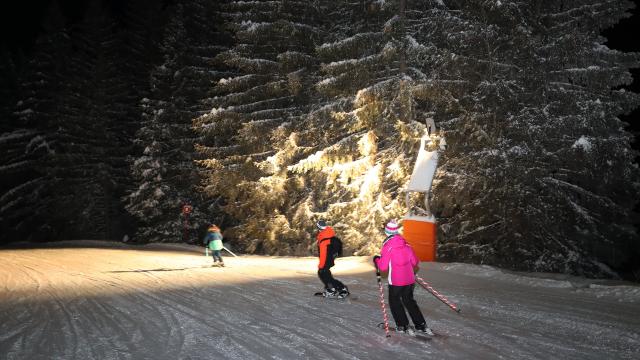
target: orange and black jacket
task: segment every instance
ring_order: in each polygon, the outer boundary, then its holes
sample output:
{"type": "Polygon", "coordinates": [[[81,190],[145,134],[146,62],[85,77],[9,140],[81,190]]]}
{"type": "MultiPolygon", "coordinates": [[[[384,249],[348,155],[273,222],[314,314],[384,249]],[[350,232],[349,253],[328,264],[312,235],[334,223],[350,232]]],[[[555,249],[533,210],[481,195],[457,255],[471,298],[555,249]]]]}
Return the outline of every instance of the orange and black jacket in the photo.
{"type": "Polygon", "coordinates": [[[331,238],[335,236],[335,232],[332,227],[328,226],[326,228],[317,233],[317,241],[319,257],[319,261],[318,268],[323,270],[323,268],[328,269],[334,265],[334,261],[333,257],[329,256],[329,247],[331,240],[331,238]]]}

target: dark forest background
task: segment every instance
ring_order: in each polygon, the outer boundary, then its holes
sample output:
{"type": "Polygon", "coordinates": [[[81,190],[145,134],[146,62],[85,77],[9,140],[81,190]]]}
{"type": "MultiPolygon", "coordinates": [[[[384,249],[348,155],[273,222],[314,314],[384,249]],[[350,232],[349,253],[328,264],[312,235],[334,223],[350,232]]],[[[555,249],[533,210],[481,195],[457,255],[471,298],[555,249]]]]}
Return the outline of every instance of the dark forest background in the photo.
{"type": "Polygon", "coordinates": [[[251,253],[308,254],[313,248],[313,220],[327,217],[344,235],[349,253],[370,254],[378,247],[380,223],[404,214],[402,187],[409,175],[426,118],[434,120],[448,144],[433,191],[433,210],[440,223],[438,256],[443,260],[495,264],[506,268],[637,279],[640,275],[640,242],[638,238],[639,63],[638,11],[625,1],[532,1],[525,5],[510,1],[273,1],[138,0],[44,1],[4,2],[1,7],[0,90],[0,242],[82,239],[122,240],[125,235],[136,242],[163,241],[199,242],[208,223],[220,223],[235,247],[251,253]],[[180,213],[185,202],[195,207],[189,218],[180,213]]]}

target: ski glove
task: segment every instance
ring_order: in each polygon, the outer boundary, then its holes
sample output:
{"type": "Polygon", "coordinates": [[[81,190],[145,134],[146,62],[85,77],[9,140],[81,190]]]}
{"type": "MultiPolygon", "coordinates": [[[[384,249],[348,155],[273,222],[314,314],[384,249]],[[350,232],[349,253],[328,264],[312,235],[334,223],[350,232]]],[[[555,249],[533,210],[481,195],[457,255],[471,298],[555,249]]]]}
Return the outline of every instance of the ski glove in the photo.
{"type": "Polygon", "coordinates": [[[373,255],[373,262],[374,266],[378,267],[377,266],[377,260],[381,258],[380,257],[379,255],[375,255],[374,257],[373,255]]]}

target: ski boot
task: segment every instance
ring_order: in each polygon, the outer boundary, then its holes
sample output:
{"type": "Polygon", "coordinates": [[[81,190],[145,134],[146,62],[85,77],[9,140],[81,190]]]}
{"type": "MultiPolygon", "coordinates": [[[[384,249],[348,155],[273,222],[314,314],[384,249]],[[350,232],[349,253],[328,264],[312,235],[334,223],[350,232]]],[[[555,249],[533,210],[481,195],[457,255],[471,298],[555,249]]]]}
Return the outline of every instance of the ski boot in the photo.
{"type": "Polygon", "coordinates": [[[433,336],[434,334],[432,330],[425,324],[420,324],[422,325],[416,325],[415,328],[418,333],[421,333],[429,336],[433,336]]]}
{"type": "Polygon", "coordinates": [[[337,292],[337,298],[342,299],[346,297],[350,294],[347,287],[344,287],[344,288],[337,292]]]}
{"type": "Polygon", "coordinates": [[[408,326],[397,326],[396,328],[396,332],[400,332],[409,335],[415,335],[415,332],[408,326]]]}
{"type": "Polygon", "coordinates": [[[338,296],[338,293],[335,288],[330,288],[332,289],[327,289],[327,290],[323,292],[323,296],[327,298],[334,298],[338,296]]]}

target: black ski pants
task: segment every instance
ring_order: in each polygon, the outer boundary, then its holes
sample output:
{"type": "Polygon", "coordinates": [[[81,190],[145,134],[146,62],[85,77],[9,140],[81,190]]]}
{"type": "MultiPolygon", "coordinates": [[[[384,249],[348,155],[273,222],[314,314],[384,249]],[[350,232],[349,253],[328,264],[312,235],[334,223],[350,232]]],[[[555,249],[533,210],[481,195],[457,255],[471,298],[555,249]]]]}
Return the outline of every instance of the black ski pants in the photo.
{"type": "Polygon", "coordinates": [[[424,318],[413,296],[414,288],[415,284],[400,286],[388,285],[389,299],[389,305],[391,309],[391,312],[397,327],[408,325],[408,319],[404,309],[408,312],[415,326],[420,326],[426,323],[424,318]]]}
{"type": "Polygon", "coordinates": [[[335,288],[335,290],[339,291],[345,288],[344,284],[338,280],[333,277],[330,268],[326,267],[318,270],[318,276],[324,285],[326,290],[331,290],[329,289],[335,288]]]}

